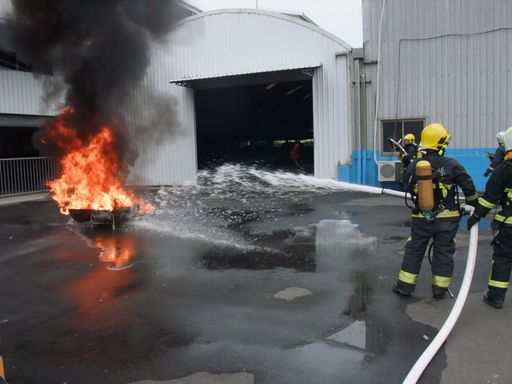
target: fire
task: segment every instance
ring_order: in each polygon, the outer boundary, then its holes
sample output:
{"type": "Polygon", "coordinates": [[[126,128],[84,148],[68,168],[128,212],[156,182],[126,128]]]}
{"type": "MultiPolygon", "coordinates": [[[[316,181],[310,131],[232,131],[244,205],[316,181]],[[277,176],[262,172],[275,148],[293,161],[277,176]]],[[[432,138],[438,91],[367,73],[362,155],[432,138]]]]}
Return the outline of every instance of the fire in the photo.
{"type": "Polygon", "coordinates": [[[126,189],[123,185],[123,168],[117,151],[115,147],[115,140],[112,127],[106,124],[101,125],[95,134],[90,137],[84,138],[79,137],[78,132],[69,125],[67,118],[75,112],[69,108],[61,113],[50,128],[46,130],[44,140],[51,142],[65,153],[60,160],[61,176],[57,179],[48,182],[52,198],[58,203],[61,213],[68,215],[70,209],[86,209],[111,211],[118,208],[124,208],[138,205],[144,212],[151,209],[149,205],[135,196],[133,192],[126,189]]]}

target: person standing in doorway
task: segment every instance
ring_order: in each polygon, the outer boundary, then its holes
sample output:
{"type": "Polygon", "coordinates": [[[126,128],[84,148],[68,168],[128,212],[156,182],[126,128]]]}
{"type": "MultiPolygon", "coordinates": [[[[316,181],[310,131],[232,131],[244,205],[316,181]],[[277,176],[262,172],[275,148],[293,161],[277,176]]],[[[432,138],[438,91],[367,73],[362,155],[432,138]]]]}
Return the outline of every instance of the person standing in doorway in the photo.
{"type": "Polygon", "coordinates": [[[300,159],[300,143],[299,141],[295,141],[290,151],[290,159],[302,170],[303,168],[299,161],[300,159]]]}

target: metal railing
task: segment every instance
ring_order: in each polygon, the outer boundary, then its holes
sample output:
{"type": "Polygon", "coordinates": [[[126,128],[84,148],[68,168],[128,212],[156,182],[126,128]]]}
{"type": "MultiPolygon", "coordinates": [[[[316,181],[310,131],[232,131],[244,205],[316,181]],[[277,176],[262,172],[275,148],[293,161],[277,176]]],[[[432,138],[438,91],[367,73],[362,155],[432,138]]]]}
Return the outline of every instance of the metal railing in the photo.
{"type": "Polygon", "coordinates": [[[29,157],[25,158],[16,158],[0,159],[0,196],[7,196],[24,194],[28,193],[48,191],[47,181],[54,179],[58,176],[58,163],[54,158],[42,157],[29,157]]]}

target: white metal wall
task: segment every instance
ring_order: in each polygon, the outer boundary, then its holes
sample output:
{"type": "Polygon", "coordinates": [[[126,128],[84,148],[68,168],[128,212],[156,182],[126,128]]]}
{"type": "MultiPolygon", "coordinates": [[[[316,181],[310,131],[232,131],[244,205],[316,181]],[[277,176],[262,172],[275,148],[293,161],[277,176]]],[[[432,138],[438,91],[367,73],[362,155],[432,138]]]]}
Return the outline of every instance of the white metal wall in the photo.
{"type": "Polygon", "coordinates": [[[347,90],[349,86],[348,65],[348,59],[346,55],[341,55],[323,63],[322,67],[316,69],[313,79],[313,101],[314,123],[314,152],[315,176],[325,178],[332,178],[337,164],[349,164],[351,152],[354,144],[353,129],[348,128],[352,123],[349,105],[349,96],[347,90]]]}
{"type": "MultiPolygon", "coordinates": [[[[391,118],[426,117],[427,122],[441,121],[451,131],[453,148],[492,147],[495,143],[494,134],[512,125],[512,48],[512,0],[387,0],[382,30],[380,107],[378,118],[391,118]]],[[[363,0],[363,32],[365,44],[365,62],[374,62],[377,58],[378,29],[382,0],[363,0]]],[[[375,64],[366,69],[372,81],[372,98],[375,98],[375,64]]],[[[369,109],[372,116],[374,109],[369,109]]]]}
{"type": "Polygon", "coordinates": [[[35,76],[31,73],[12,70],[4,70],[0,69],[0,113],[34,115],[54,115],[59,109],[59,105],[54,103],[50,104],[45,103],[43,96],[44,94],[44,87],[56,80],[51,77],[43,75],[35,76]]]}
{"type": "Polygon", "coordinates": [[[6,15],[12,11],[12,5],[11,0],[0,0],[0,19],[3,18],[5,18],[6,15]]]}
{"type": "Polygon", "coordinates": [[[345,42],[314,25],[296,18],[277,13],[250,9],[233,9],[202,13],[183,20],[174,30],[169,40],[169,70],[174,79],[193,79],[245,74],[287,69],[314,67],[321,65],[326,58],[332,58],[336,52],[347,52],[350,48],[345,42]]]}
{"type": "MultiPolygon", "coordinates": [[[[132,102],[133,108],[129,108],[126,115],[127,124],[131,132],[132,138],[139,155],[135,164],[132,168],[128,182],[132,185],[172,185],[195,184],[196,180],[197,162],[195,134],[195,119],[193,89],[180,87],[167,82],[161,72],[166,68],[161,67],[156,53],[144,83],[137,91],[137,96],[132,102]],[[152,118],[141,112],[145,109],[150,110],[157,97],[159,103],[163,102],[167,104],[167,114],[175,115],[171,122],[167,122],[152,118]],[[147,130],[155,130],[153,135],[142,135],[139,129],[141,125],[147,130]]],[[[153,112],[159,114],[158,110],[153,112]]]]}
{"type": "MultiPolygon", "coordinates": [[[[350,117],[349,103],[351,87],[349,78],[347,54],[350,48],[346,43],[316,26],[295,18],[276,13],[259,10],[236,9],[216,11],[199,14],[184,20],[171,32],[168,45],[161,48],[158,54],[160,76],[164,76],[173,81],[199,79],[313,67],[317,67],[313,80],[315,151],[315,176],[325,178],[335,178],[336,164],[347,164],[350,160],[352,145],[352,121],[350,117]]],[[[190,130],[193,124],[188,120],[185,124],[190,130]]]]}

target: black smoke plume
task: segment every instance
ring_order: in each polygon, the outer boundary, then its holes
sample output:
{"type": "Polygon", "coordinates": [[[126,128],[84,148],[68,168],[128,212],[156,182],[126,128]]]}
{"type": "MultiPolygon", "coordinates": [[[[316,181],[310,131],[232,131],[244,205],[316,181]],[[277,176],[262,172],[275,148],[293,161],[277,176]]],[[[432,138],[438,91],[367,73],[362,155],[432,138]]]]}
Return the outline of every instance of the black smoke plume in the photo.
{"type": "MultiPolygon", "coordinates": [[[[93,134],[105,123],[110,124],[113,118],[117,121],[122,118],[121,111],[128,94],[143,78],[149,65],[150,41],[162,38],[176,20],[176,1],[170,0],[13,0],[13,12],[11,18],[16,26],[11,37],[12,43],[27,60],[35,59],[39,60],[43,59],[51,65],[54,75],[61,76],[66,85],[65,105],[74,109],[71,124],[82,138],[86,138],[93,134]]],[[[130,143],[122,124],[114,124],[117,145],[121,159],[126,161],[130,154],[130,143]]],[[[43,148],[38,148],[47,154],[52,145],[48,142],[43,148]]]]}

